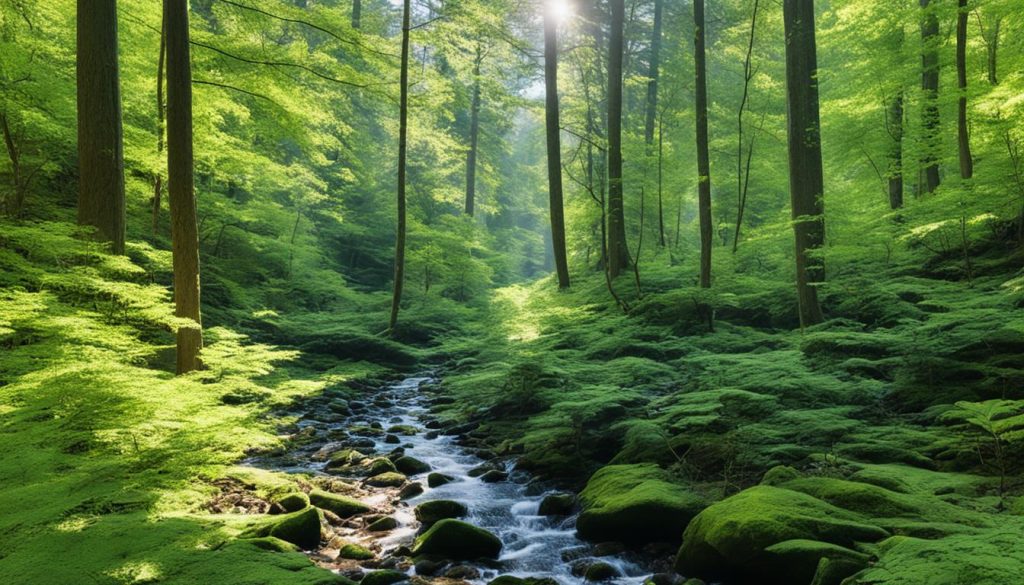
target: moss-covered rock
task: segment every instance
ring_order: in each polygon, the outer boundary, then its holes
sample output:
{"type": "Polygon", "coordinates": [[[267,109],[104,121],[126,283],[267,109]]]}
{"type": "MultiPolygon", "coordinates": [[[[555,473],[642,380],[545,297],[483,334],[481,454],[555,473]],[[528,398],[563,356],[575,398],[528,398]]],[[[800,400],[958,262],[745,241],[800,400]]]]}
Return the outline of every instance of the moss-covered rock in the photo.
{"type": "Polygon", "coordinates": [[[303,492],[293,492],[282,497],[275,502],[278,507],[285,512],[296,512],[306,508],[310,505],[310,500],[308,495],[303,492]]]}
{"type": "Polygon", "coordinates": [[[464,504],[449,500],[433,500],[418,505],[415,509],[415,516],[424,526],[428,527],[444,519],[465,517],[468,513],[468,509],[464,504]]]}
{"type": "Polygon", "coordinates": [[[416,475],[429,472],[431,469],[430,465],[413,457],[407,456],[403,456],[396,460],[394,463],[395,468],[400,472],[408,476],[416,475]]]}
{"type": "Polygon", "coordinates": [[[368,469],[368,475],[374,476],[389,472],[394,472],[398,471],[397,467],[391,460],[383,457],[372,460],[368,469]]]}
{"type": "Polygon", "coordinates": [[[330,511],[342,518],[347,518],[370,511],[371,507],[356,499],[346,496],[332,493],[321,490],[312,490],[308,496],[310,503],[319,508],[330,511]]]}
{"type": "Polygon", "coordinates": [[[490,581],[487,585],[559,585],[556,580],[548,578],[534,578],[530,577],[524,578],[507,575],[502,575],[490,581]]]}
{"type": "Polygon", "coordinates": [[[852,560],[840,558],[833,558],[825,557],[820,560],[813,579],[809,585],[841,585],[845,579],[859,572],[865,568],[865,563],[858,560],[852,560]]]}
{"type": "Polygon", "coordinates": [[[368,549],[360,545],[353,543],[347,543],[340,548],[339,551],[338,558],[342,559],[359,560],[368,560],[374,558],[374,553],[368,549]]]}
{"type": "Polygon", "coordinates": [[[302,550],[296,545],[276,537],[268,536],[264,537],[260,537],[245,539],[251,545],[266,551],[275,552],[299,552],[302,550]]]}
{"type": "Polygon", "coordinates": [[[583,509],[577,521],[577,530],[581,538],[592,541],[618,541],[635,544],[659,541],[678,541],[687,525],[706,505],[704,500],[680,485],[671,482],[667,473],[654,464],[616,465],[604,467],[591,477],[579,498],[583,509]]]}
{"type": "Polygon", "coordinates": [[[615,578],[620,575],[619,571],[611,564],[604,562],[595,562],[588,566],[584,574],[584,580],[592,582],[608,581],[615,578]]]}
{"type": "Polygon", "coordinates": [[[272,520],[260,523],[244,532],[242,536],[265,537],[270,536],[295,545],[305,550],[311,550],[317,547],[320,541],[322,516],[319,510],[313,507],[309,507],[304,510],[290,514],[276,517],[272,520]]]}
{"type": "MultiPolygon", "coordinates": [[[[795,539],[781,542],[768,547],[764,550],[768,554],[770,565],[777,568],[774,577],[789,583],[810,583],[818,573],[819,564],[822,560],[827,559],[862,568],[866,567],[869,559],[868,555],[831,543],[809,540],[795,539]]],[[[823,579],[827,576],[823,574],[823,579]]]]}
{"type": "Polygon", "coordinates": [[[385,516],[374,521],[367,526],[366,530],[370,532],[384,532],[393,530],[399,526],[398,521],[394,518],[389,516],[385,516]]]}
{"type": "Polygon", "coordinates": [[[539,506],[538,514],[542,516],[569,515],[574,507],[576,498],[573,494],[551,494],[544,497],[539,506]]]}
{"type": "Polygon", "coordinates": [[[976,585],[995,585],[1019,583],[1024,572],[1024,550],[1020,545],[1024,529],[1019,522],[1012,522],[1002,527],[992,529],[981,534],[962,534],[936,540],[929,540],[900,536],[887,539],[878,548],[879,561],[852,579],[853,585],[915,585],[920,584],[955,585],[961,583],[976,585]]]}
{"type": "Polygon", "coordinates": [[[375,487],[401,487],[407,480],[406,476],[397,472],[385,472],[371,477],[364,482],[368,485],[375,487]]]}
{"type": "Polygon", "coordinates": [[[434,472],[436,473],[430,473],[427,478],[427,483],[429,487],[434,488],[450,483],[455,480],[453,477],[440,473],[434,472]]]}
{"type": "Polygon", "coordinates": [[[479,558],[497,559],[502,548],[502,542],[492,533],[467,523],[452,519],[445,519],[436,523],[425,533],[417,538],[412,553],[416,555],[432,555],[453,560],[471,560],[479,558]]]}
{"type": "Polygon", "coordinates": [[[401,571],[391,570],[377,570],[367,573],[359,583],[362,585],[390,585],[409,580],[409,576],[401,571]]]}
{"type": "Polygon", "coordinates": [[[406,485],[399,491],[398,496],[401,500],[410,499],[422,494],[425,491],[421,483],[417,482],[413,482],[406,485]]]}

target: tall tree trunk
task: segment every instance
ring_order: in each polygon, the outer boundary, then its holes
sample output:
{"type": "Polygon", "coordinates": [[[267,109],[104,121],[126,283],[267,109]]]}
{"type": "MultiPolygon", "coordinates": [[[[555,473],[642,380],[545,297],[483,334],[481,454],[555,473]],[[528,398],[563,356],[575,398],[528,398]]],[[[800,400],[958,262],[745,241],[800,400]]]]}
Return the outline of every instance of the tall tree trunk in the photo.
{"type": "Polygon", "coordinates": [[[663,138],[664,124],[664,110],[658,118],[658,154],[657,171],[658,215],[658,222],[660,239],[659,244],[664,249],[667,245],[665,234],[664,207],[663,198],[664,176],[664,142],[663,138]]]}
{"type": "Polygon", "coordinates": [[[361,29],[361,22],[362,0],[353,0],[352,4],[351,21],[351,25],[353,29],[361,29]]]}
{"type": "Polygon", "coordinates": [[[199,242],[194,184],[192,119],[192,100],[189,29],[188,0],[164,0],[164,21],[166,26],[168,191],[170,203],[175,316],[194,321],[193,325],[179,326],[177,334],[177,372],[184,373],[200,368],[199,353],[203,344],[201,323],[199,242]]]}
{"type": "Polygon", "coordinates": [[[478,153],[479,117],[481,105],[481,94],[480,71],[483,58],[483,45],[477,44],[473,72],[473,85],[471,103],[469,138],[470,146],[467,156],[466,181],[465,212],[470,217],[474,216],[475,209],[476,178],[478,153]]]}
{"type": "Polygon", "coordinates": [[[397,185],[397,226],[393,294],[389,326],[389,331],[393,331],[397,323],[400,307],[404,280],[406,231],[406,172],[407,150],[408,112],[408,69],[409,65],[411,0],[404,0],[403,5],[400,93],[399,147],[398,156],[397,185]]]}
{"type": "Polygon", "coordinates": [[[922,186],[925,192],[933,193],[940,184],[938,156],[939,146],[938,134],[940,118],[938,103],[939,75],[940,70],[938,50],[939,36],[939,23],[930,0],[919,0],[923,12],[921,30],[923,47],[922,58],[922,89],[925,102],[923,112],[922,126],[924,135],[923,154],[921,158],[922,172],[922,186]]]}
{"type": "Polygon", "coordinates": [[[755,0],[753,5],[749,38],[744,63],[744,81],[740,104],[737,115],[737,211],[732,250],[734,255],[738,250],[749,185],[750,169],[754,146],[754,139],[751,139],[749,150],[746,159],[746,170],[744,174],[744,115],[747,108],[750,87],[754,74],[752,63],[753,52],[756,35],[756,27],[759,8],[759,0],[755,0]]]}
{"type": "Polygon", "coordinates": [[[20,216],[24,203],[26,186],[23,178],[19,151],[7,116],[5,112],[0,111],[0,126],[12,168],[12,178],[14,190],[14,197],[12,201],[7,201],[6,212],[11,218],[20,216]]]}
{"type": "MultiPolygon", "coordinates": [[[[157,141],[157,153],[159,158],[163,155],[164,145],[165,119],[164,86],[164,75],[166,48],[166,25],[162,20],[156,83],[157,141]]],[[[154,192],[152,204],[152,232],[155,236],[158,232],[162,192],[163,188],[161,172],[159,168],[154,171],[153,182],[154,192]]]]}
{"type": "Polygon", "coordinates": [[[622,126],[623,84],[623,44],[625,13],[625,0],[610,0],[611,16],[611,27],[609,39],[608,84],[607,96],[608,104],[608,165],[609,187],[608,205],[609,213],[609,228],[608,257],[610,274],[613,279],[631,264],[626,239],[623,195],[622,126]]]}
{"type": "Polygon", "coordinates": [[[903,102],[904,98],[902,89],[900,89],[890,102],[887,112],[887,121],[888,131],[892,140],[889,155],[888,182],[888,188],[890,207],[894,210],[902,208],[904,204],[904,186],[902,166],[903,162],[903,121],[904,109],[903,102]]]}
{"type": "MultiPolygon", "coordinates": [[[[658,103],[658,88],[660,61],[660,55],[662,40],[662,22],[663,0],[654,0],[654,16],[650,48],[649,79],[647,89],[645,140],[649,154],[653,147],[658,103]]],[[[659,245],[664,248],[666,244],[663,216],[663,206],[661,192],[661,149],[662,143],[659,124],[659,159],[658,163],[659,171],[658,207],[659,227],[659,245]]]]}
{"type": "Polygon", "coordinates": [[[711,258],[713,242],[713,231],[711,211],[711,191],[709,149],[708,140],[707,85],[706,72],[704,0],[694,0],[693,7],[695,30],[695,51],[696,135],[698,181],[698,205],[701,249],[700,256],[700,287],[711,288],[711,258]]]}
{"type": "Polygon", "coordinates": [[[997,58],[999,41],[1000,37],[1001,17],[996,17],[993,27],[992,37],[987,46],[987,59],[988,79],[991,85],[998,85],[997,58]]]}
{"type": "Polygon", "coordinates": [[[121,102],[119,82],[116,0],[77,0],[77,85],[79,181],[78,208],[78,224],[95,226],[102,240],[109,241],[115,254],[124,254],[126,221],[121,102]]]}
{"type": "Polygon", "coordinates": [[[967,114],[967,86],[966,55],[968,12],[967,0],[959,0],[956,36],[956,62],[959,94],[958,103],[958,142],[960,174],[962,179],[970,179],[973,175],[973,158],[971,153],[967,114]]]}
{"type": "Polygon", "coordinates": [[[570,287],[570,281],[567,260],[564,219],[558,88],[557,84],[558,52],[557,20],[549,3],[544,18],[545,98],[548,176],[549,186],[550,215],[553,251],[560,290],[570,287]]]}
{"type": "Polygon", "coordinates": [[[795,241],[796,263],[796,279],[801,327],[820,323],[823,318],[814,284],[824,280],[824,266],[820,259],[808,256],[824,245],[823,176],[820,137],[819,105],[813,0],[783,0],[786,43],[787,120],[791,202],[795,241]]]}

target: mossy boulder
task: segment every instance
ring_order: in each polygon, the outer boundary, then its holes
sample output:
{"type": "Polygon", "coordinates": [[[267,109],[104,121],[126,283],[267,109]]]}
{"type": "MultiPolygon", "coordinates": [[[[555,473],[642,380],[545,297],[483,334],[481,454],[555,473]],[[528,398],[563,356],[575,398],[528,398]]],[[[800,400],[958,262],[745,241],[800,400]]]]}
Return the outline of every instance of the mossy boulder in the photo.
{"type": "Polygon", "coordinates": [[[667,473],[654,464],[607,465],[591,477],[579,498],[583,509],[577,521],[577,530],[581,538],[595,542],[618,541],[636,545],[659,541],[678,541],[687,525],[706,505],[705,501],[682,486],[671,482],[667,473]]]}
{"type": "Polygon", "coordinates": [[[296,512],[304,509],[310,505],[310,500],[307,494],[303,492],[295,492],[286,495],[277,500],[275,503],[279,508],[285,512],[296,512]]]}
{"type": "Polygon", "coordinates": [[[611,564],[604,562],[597,562],[588,566],[584,574],[584,580],[593,582],[607,581],[616,578],[620,575],[619,571],[611,564]]]}
{"type": "MultiPolygon", "coordinates": [[[[821,561],[826,560],[841,562],[843,566],[850,565],[859,567],[857,571],[868,566],[868,555],[834,544],[811,540],[794,539],[771,545],[765,549],[771,560],[771,565],[778,568],[773,574],[774,578],[783,579],[787,583],[809,583],[816,578],[821,561]]],[[[822,579],[829,577],[823,573],[822,579]]]]}
{"type": "Polygon", "coordinates": [[[273,537],[295,545],[304,550],[313,550],[320,544],[322,515],[318,509],[313,507],[309,507],[304,510],[290,514],[275,517],[270,521],[263,522],[242,533],[242,537],[273,537]]]}
{"type": "Polygon", "coordinates": [[[375,487],[400,487],[406,483],[406,476],[397,472],[385,472],[371,477],[364,482],[368,485],[375,487]]]}
{"type": "Polygon", "coordinates": [[[820,558],[839,556],[838,548],[828,548],[826,544],[851,550],[859,542],[878,542],[889,535],[885,530],[867,522],[862,515],[840,508],[801,492],[770,486],[755,486],[712,505],[698,515],[686,529],[675,567],[678,573],[709,579],[736,579],[768,584],[789,585],[797,581],[786,578],[787,566],[797,556],[812,566],[804,582],[810,582],[820,558]],[[806,541],[813,541],[823,545],[816,549],[806,541]]]}
{"type": "Polygon", "coordinates": [[[422,494],[425,491],[421,483],[417,482],[413,482],[404,486],[398,493],[398,497],[403,500],[410,499],[422,494]]]}
{"type": "Polygon", "coordinates": [[[395,461],[394,464],[395,468],[400,472],[408,476],[416,475],[429,472],[431,469],[430,465],[413,457],[407,456],[403,456],[395,461]]]}
{"type": "Polygon", "coordinates": [[[368,470],[368,475],[373,476],[389,472],[397,472],[398,470],[395,464],[389,459],[381,457],[373,460],[370,464],[368,470]]]}
{"type": "Polygon", "coordinates": [[[401,571],[391,570],[377,570],[367,573],[359,583],[362,585],[390,585],[409,580],[409,576],[401,571]]]}
{"type": "Polygon", "coordinates": [[[473,560],[479,558],[486,558],[497,559],[502,548],[502,543],[495,535],[485,530],[464,522],[452,519],[444,519],[433,525],[428,531],[417,538],[412,552],[414,556],[425,555],[432,555],[453,560],[473,560]]]}
{"type": "Polygon", "coordinates": [[[429,487],[434,488],[450,483],[455,480],[453,477],[440,473],[430,473],[427,478],[427,482],[429,487]]]}
{"type": "Polygon", "coordinates": [[[276,537],[268,536],[244,539],[248,543],[257,548],[271,552],[302,552],[299,547],[291,543],[276,537]]]}
{"type": "Polygon", "coordinates": [[[394,518],[389,516],[385,516],[374,521],[367,526],[366,530],[369,532],[384,532],[393,530],[399,526],[398,521],[394,518]]]}
{"type": "Polygon", "coordinates": [[[1019,583],[1024,572],[1024,549],[1020,545],[1023,528],[1019,522],[1008,522],[1004,525],[978,534],[959,534],[936,540],[896,536],[882,542],[877,549],[879,560],[871,567],[856,576],[854,582],[858,585],[915,585],[919,584],[954,585],[961,583],[975,585],[997,585],[1019,583]]]}
{"type": "Polygon", "coordinates": [[[347,543],[340,548],[339,551],[338,558],[342,559],[359,560],[368,560],[374,558],[374,553],[368,549],[360,545],[353,543],[347,543]]]}
{"type": "Polygon", "coordinates": [[[444,519],[465,517],[468,513],[468,509],[464,504],[449,500],[433,500],[418,505],[415,509],[415,516],[424,526],[428,527],[444,519]]]}
{"type": "Polygon", "coordinates": [[[574,507],[576,498],[573,494],[551,494],[544,497],[539,506],[538,514],[542,516],[548,516],[569,515],[574,507]]]}
{"type": "Polygon", "coordinates": [[[332,493],[320,490],[312,490],[308,496],[310,503],[319,508],[330,511],[342,518],[347,518],[370,511],[370,507],[359,500],[346,496],[332,493]]]}
{"type": "Polygon", "coordinates": [[[502,575],[490,581],[487,585],[558,585],[558,581],[550,578],[517,577],[509,575],[502,575]]]}

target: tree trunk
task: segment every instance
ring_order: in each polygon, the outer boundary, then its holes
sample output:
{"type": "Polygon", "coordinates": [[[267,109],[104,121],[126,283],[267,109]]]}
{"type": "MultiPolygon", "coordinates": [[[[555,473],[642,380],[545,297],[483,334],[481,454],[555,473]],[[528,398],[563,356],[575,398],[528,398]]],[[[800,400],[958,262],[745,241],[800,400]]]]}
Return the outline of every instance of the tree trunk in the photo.
{"type": "Polygon", "coordinates": [[[705,44],[705,33],[704,0],[694,0],[693,7],[695,30],[695,53],[696,135],[698,182],[698,205],[701,249],[700,254],[700,288],[711,288],[711,258],[713,241],[713,231],[711,211],[711,191],[708,135],[707,90],[705,44]]]}
{"type": "MultiPolygon", "coordinates": [[[[645,137],[646,144],[649,152],[653,148],[653,144],[657,117],[659,69],[660,65],[660,53],[661,49],[663,0],[654,0],[654,17],[650,49],[649,78],[647,90],[645,137]]],[[[662,187],[662,152],[661,125],[659,121],[658,126],[659,136],[658,181],[658,190],[659,244],[663,249],[666,245],[663,216],[662,187]]]]}
{"type": "Polygon", "coordinates": [[[479,117],[481,105],[481,95],[480,70],[483,57],[483,45],[477,44],[473,73],[474,79],[472,93],[469,138],[470,146],[467,156],[465,212],[470,217],[474,216],[475,210],[476,177],[478,150],[479,124],[479,117]]]}
{"type": "Polygon", "coordinates": [[[179,326],[177,334],[177,372],[184,373],[200,368],[199,353],[203,344],[201,324],[199,243],[195,194],[194,189],[191,70],[190,61],[188,0],[164,0],[164,19],[167,37],[166,41],[168,189],[170,206],[175,312],[177,317],[193,320],[194,324],[179,326]]]}
{"type": "Polygon", "coordinates": [[[393,332],[398,320],[404,280],[406,231],[406,171],[407,149],[408,113],[408,71],[409,65],[411,0],[404,0],[403,5],[402,38],[400,84],[400,109],[397,184],[397,226],[393,294],[389,326],[389,331],[393,332]]]}
{"type": "Polygon", "coordinates": [[[361,0],[353,0],[352,4],[351,23],[352,28],[357,30],[361,28],[361,14],[362,4],[361,0]]]}
{"type": "Polygon", "coordinates": [[[759,0],[755,0],[752,10],[750,32],[744,63],[744,81],[740,104],[737,115],[737,212],[732,249],[733,254],[737,253],[742,226],[749,185],[750,169],[754,146],[754,139],[751,140],[746,159],[746,173],[744,173],[744,115],[748,104],[750,85],[754,75],[752,64],[753,51],[756,35],[756,27],[759,8],[759,0]]]}
{"type": "MultiPolygon", "coordinates": [[[[166,48],[166,25],[162,22],[158,61],[156,89],[157,131],[157,150],[158,158],[162,156],[164,148],[165,116],[164,91],[164,75],[166,48]]],[[[158,168],[154,173],[153,180],[154,192],[152,206],[152,232],[154,236],[158,233],[160,209],[163,186],[161,173],[158,168]]]]}
{"type": "Polygon", "coordinates": [[[21,214],[25,198],[25,191],[27,187],[23,179],[19,153],[12,129],[11,129],[8,118],[5,112],[0,112],[0,126],[12,168],[12,178],[14,190],[14,197],[13,201],[8,201],[6,207],[6,213],[11,217],[17,217],[21,214]]]}
{"type": "Polygon", "coordinates": [[[820,140],[820,129],[813,0],[783,0],[786,42],[787,120],[791,202],[795,241],[796,277],[801,327],[821,323],[823,317],[814,284],[824,280],[824,266],[820,259],[808,256],[824,245],[823,175],[820,140]]]}
{"type": "Polygon", "coordinates": [[[608,104],[608,165],[609,187],[608,205],[609,213],[609,230],[608,257],[610,274],[613,279],[630,265],[625,230],[622,146],[623,68],[623,44],[625,12],[625,0],[610,0],[611,16],[611,27],[609,39],[608,84],[607,96],[608,104]]]}
{"type": "Polygon", "coordinates": [[[553,251],[560,290],[569,288],[570,282],[567,260],[563,202],[559,109],[559,100],[557,82],[558,50],[557,20],[549,5],[544,17],[545,98],[548,176],[549,184],[550,216],[553,251]]]}
{"type": "Polygon", "coordinates": [[[991,85],[998,85],[997,58],[999,41],[1000,37],[1001,17],[997,17],[994,23],[992,37],[987,47],[987,59],[988,79],[991,85]]]}
{"type": "Polygon", "coordinates": [[[113,253],[124,254],[126,221],[121,102],[119,83],[116,0],[77,0],[77,88],[79,180],[78,209],[78,224],[96,227],[100,238],[111,243],[113,253]]]}
{"type": "Polygon", "coordinates": [[[663,197],[664,177],[664,142],[663,138],[664,122],[664,111],[658,118],[658,148],[657,177],[658,208],[659,244],[664,249],[667,245],[665,234],[664,209],[663,197]]]}
{"type": "Polygon", "coordinates": [[[924,46],[922,54],[922,89],[925,103],[922,116],[922,124],[924,136],[923,153],[921,158],[922,172],[922,186],[925,192],[933,193],[940,184],[938,157],[940,147],[938,137],[940,119],[938,101],[939,77],[940,68],[938,51],[939,37],[939,23],[934,11],[930,6],[931,0],[920,0],[920,6],[924,12],[921,28],[922,42],[924,46]]]}
{"type": "Polygon", "coordinates": [[[967,0],[959,0],[956,36],[956,62],[959,94],[958,103],[958,130],[959,162],[961,178],[970,179],[973,175],[973,158],[971,152],[967,116],[967,88],[966,53],[968,14],[967,0]]]}
{"type": "Polygon", "coordinates": [[[889,155],[888,188],[890,207],[894,210],[902,208],[904,203],[904,185],[902,168],[903,152],[902,140],[903,136],[903,93],[902,88],[891,101],[887,112],[888,122],[888,129],[892,142],[889,155]]]}

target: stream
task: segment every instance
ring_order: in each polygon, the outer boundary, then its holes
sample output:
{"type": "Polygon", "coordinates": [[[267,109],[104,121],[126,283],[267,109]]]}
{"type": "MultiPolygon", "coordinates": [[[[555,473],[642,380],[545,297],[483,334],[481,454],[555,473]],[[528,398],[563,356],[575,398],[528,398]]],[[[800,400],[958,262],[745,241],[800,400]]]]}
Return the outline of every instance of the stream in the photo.
{"type": "MultiPolygon", "coordinates": [[[[382,533],[369,533],[357,522],[348,521],[334,529],[336,535],[378,551],[378,560],[347,568],[331,557],[337,554],[329,546],[309,554],[321,565],[346,574],[369,567],[399,568],[414,576],[416,569],[400,562],[396,551],[411,544],[420,526],[414,515],[415,506],[426,501],[442,499],[460,502],[468,507],[469,515],[463,520],[492,532],[501,539],[503,546],[499,560],[473,563],[466,580],[478,584],[487,582],[500,575],[553,579],[564,585],[580,585],[585,579],[573,574],[573,564],[593,559],[613,565],[621,575],[612,582],[621,585],[639,585],[652,573],[641,558],[628,553],[594,558],[595,546],[576,538],[574,517],[537,515],[543,497],[556,491],[538,488],[527,473],[515,470],[512,463],[503,463],[508,480],[489,483],[469,474],[485,462],[468,449],[457,444],[459,437],[442,435],[424,428],[424,422],[430,419],[429,398],[418,390],[433,379],[428,377],[412,377],[384,387],[366,401],[371,408],[361,409],[342,421],[322,422],[308,416],[299,422],[300,429],[315,427],[317,437],[312,443],[292,451],[285,461],[275,460],[271,465],[279,471],[311,473],[321,478],[326,475],[324,455],[344,443],[329,443],[328,438],[359,427],[388,428],[398,425],[414,426],[417,432],[399,437],[405,454],[429,464],[432,470],[454,478],[450,483],[433,488],[427,487],[426,474],[412,475],[409,480],[421,483],[425,491],[418,496],[399,501],[396,489],[364,487],[358,498],[396,519],[398,528],[382,533]]],[[[383,457],[400,445],[386,442],[385,433],[358,436],[364,452],[369,452],[369,441],[373,440],[373,452],[383,457]]],[[[347,480],[346,476],[328,475],[347,480]]]]}

